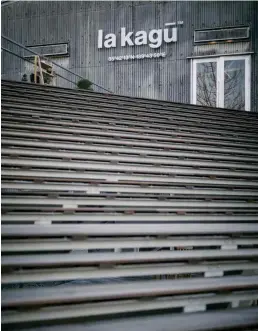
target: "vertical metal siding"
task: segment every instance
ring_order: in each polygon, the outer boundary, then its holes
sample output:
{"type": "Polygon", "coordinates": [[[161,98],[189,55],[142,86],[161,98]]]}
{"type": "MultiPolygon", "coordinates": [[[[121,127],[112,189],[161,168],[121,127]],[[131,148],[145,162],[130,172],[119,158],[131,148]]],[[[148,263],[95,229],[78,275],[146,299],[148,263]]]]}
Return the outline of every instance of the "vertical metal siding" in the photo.
{"type": "Polygon", "coordinates": [[[252,56],[251,67],[251,100],[252,110],[254,111],[258,109],[258,78],[257,80],[258,74],[258,17],[258,2],[254,1],[253,4],[251,12],[252,17],[251,24],[251,33],[252,43],[254,51],[254,55],[252,56]]]}
{"type": "MultiPolygon", "coordinates": [[[[252,57],[252,109],[257,104],[258,86],[256,78],[258,74],[257,55],[258,49],[257,2],[247,1],[230,2],[232,1],[181,1],[125,2],[51,1],[21,1],[2,8],[2,30],[4,34],[26,45],[67,42],[70,48],[70,57],[64,61],[66,67],[117,93],[122,94],[184,102],[190,102],[190,62],[187,58],[196,52],[193,42],[194,30],[198,28],[209,28],[223,26],[247,24],[251,26],[251,40],[249,49],[256,53],[252,57]],[[136,47],[121,47],[119,40],[115,49],[97,49],[97,34],[99,29],[103,29],[105,33],[115,33],[120,39],[120,28],[124,26],[127,30],[136,31],[164,28],[165,22],[184,21],[183,26],[178,26],[178,41],[174,44],[163,44],[159,49],[152,49],[147,45],[136,47]],[[109,62],[107,57],[115,55],[139,54],[165,51],[167,54],[167,58],[109,62]]],[[[3,55],[4,64],[2,73],[5,78],[12,77],[19,72],[20,77],[25,69],[15,57],[3,55]]],[[[58,79],[59,85],[73,87],[70,83],[58,79]]],[[[238,46],[230,45],[229,47],[237,50],[238,46]]],[[[211,48],[207,45],[207,51],[211,48]]]]}

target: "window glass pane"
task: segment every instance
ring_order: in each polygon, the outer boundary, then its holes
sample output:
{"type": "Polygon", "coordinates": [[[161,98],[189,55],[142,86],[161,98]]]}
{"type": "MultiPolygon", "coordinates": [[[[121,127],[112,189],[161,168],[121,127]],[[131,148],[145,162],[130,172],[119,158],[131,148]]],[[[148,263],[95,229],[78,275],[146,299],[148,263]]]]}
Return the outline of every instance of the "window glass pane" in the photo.
{"type": "Polygon", "coordinates": [[[205,62],[201,63],[197,63],[196,68],[197,73],[196,100],[198,105],[203,105],[207,106],[216,107],[217,93],[217,63],[215,62],[205,62]]]}
{"type": "Polygon", "coordinates": [[[224,62],[224,108],[234,109],[245,110],[245,60],[229,60],[224,62]]]}

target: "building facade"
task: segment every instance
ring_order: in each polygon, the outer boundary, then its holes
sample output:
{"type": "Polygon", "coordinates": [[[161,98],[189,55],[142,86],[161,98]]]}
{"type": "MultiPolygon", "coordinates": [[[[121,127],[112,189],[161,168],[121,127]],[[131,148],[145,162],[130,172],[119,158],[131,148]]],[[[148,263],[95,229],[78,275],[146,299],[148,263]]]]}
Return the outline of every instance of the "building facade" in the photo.
{"type": "MultiPolygon", "coordinates": [[[[134,2],[53,1],[19,1],[2,7],[2,34],[18,42],[35,51],[48,56],[68,69],[117,94],[168,100],[176,102],[193,103],[218,107],[256,111],[258,99],[258,1],[171,1],[134,2]]],[[[23,74],[31,72],[31,64],[25,63],[22,59],[2,50],[2,78],[20,80],[23,74]]],[[[2,39],[2,46],[29,58],[28,53],[2,39]]],[[[57,86],[73,87],[73,84],[59,77],[56,82],[57,86]]],[[[75,77],[57,68],[57,72],[74,82],[75,77]]],[[[102,91],[96,85],[93,90],[102,91]]]]}

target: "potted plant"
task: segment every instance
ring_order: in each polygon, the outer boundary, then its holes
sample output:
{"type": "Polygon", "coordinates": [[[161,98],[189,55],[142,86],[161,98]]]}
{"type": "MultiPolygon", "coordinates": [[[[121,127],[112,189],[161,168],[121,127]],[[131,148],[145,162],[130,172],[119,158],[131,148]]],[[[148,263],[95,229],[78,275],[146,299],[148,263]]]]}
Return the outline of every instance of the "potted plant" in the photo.
{"type": "Polygon", "coordinates": [[[93,90],[92,85],[91,87],[92,83],[93,82],[91,82],[87,79],[82,79],[77,82],[77,87],[78,89],[93,90]]]}

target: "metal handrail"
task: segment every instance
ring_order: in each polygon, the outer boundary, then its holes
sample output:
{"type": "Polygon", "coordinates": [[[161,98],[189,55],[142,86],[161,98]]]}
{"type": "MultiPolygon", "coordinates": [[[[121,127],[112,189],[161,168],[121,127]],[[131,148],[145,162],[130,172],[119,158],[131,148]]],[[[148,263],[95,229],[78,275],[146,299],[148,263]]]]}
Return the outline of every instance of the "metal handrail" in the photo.
{"type": "Polygon", "coordinates": [[[20,1],[21,0],[13,0],[9,1],[1,1],[1,7],[6,7],[20,1]]]}
{"type": "MultiPolygon", "coordinates": [[[[6,52],[15,56],[31,64],[33,64],[33,62],[13,52],[1,46],[1,49],[6,52]]],[[[76,85],[76,83],[69,79],[57,73],[55,73],[55,75],[75,85],[76,85]]]]}
{"type": "MultiPolygon", "coordinates": [[[[6,40],[14,44],[15,45],[20,47],[35,55],[40,56],[40,58],[44,59],[44,60],[48,61],[50,60],[46,57],[32,50],[17,42],[6,36],[2,35],[1,37],[6,40]]],[[[57,63],[52,60],[50,61],[56,66],[64,70],[69,73],[82,79],[84,79],[86,78],[82,76],[78,74],[77,74],[70,70],[57,63]]],[[[92,85],[96,86],[108,92],[109,93],[113,93],[113,92],[95,83],[92,83],[92,85]]]]}

